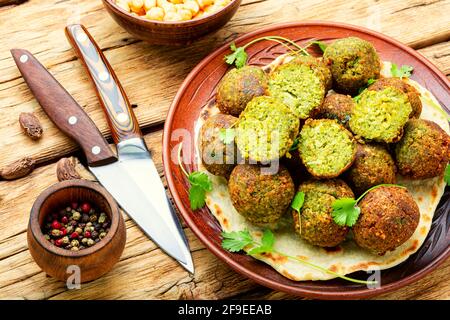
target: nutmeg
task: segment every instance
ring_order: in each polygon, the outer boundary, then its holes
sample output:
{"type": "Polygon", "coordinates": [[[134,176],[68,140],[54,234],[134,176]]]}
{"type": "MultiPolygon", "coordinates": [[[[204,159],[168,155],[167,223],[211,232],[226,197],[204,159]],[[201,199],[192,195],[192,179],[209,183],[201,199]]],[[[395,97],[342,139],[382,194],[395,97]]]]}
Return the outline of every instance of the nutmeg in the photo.
{"type": "Polygon", "coordinates": [[[34,140],[37,140],[41,138],[43,133],[43,129],[38,118],[32,113],[21,113],[19,117],[19,121],[20,125],[28,137],[29,137],[34,140]]]}
{"type": "Polygon", "coordinates": [[[32,172],[36,163],[35,160],[29,157],[25,157],[12,163],[4,168],[0,170],[0,177],[6,180],[12,180],[20,178],[25,176],[32,172]]]}
{"type": "Polygon", "coordinates": [[[81,179],[81,178],[80,174],[76,171],[76,162],[75,158],[71,157],[69,158],[63,158],[58,161],[56,172],[57,170],[57,175],[58,181],[71,180],[81,179]]]}

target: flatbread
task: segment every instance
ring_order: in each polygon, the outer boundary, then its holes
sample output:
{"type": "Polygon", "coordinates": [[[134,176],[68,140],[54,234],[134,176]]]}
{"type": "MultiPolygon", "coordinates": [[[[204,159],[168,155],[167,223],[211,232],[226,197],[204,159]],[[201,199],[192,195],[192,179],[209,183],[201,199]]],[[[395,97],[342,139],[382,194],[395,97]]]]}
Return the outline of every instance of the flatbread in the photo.
{"type": "MultiPolygon", "coordinates": [[[[434,213],[443,194],[446,185],[442,176],[430,179],[415,181],[399,176],[398,183],[406,186],[419,206],[420,212],[420,219],[419,224],[412,237],[395,250],[380,256],[359,247],[350,238],[334,249],[326,249],[311,245],[299,237],[294,231],[291,214],[287,213],[282,219],[278,228],[274,232],[276,241],[274,247],[277,251],[293,256],[343,275],[349,274],[356,271],[370,271],[388,269],[401,263],[418,250],[423,243],[430,229],[434,213]]],[[[229,232],[234,231],[249,230],[254,237],[259,239],[262,235],[263,229],[251,224],[234,209],[228,191],[226,179],[209,174],[202,165],[198,151],[196,157],[199,169],[209,175],[213,184],[213,190],[207,194],[206,204],[225,231],[229,232]]],[[[329,274],[285,257],[273,254],[263,254],[255,258],[268,264],[284,276],[295,281],[316,280],[328,280],[336,277],[329,274]]],[[[426,89],[413,80],[407,79],[408,83],[414,86],[420,93],[423,106],[421,118],[433,121],[443,128],[446,132],[450,132],[446,113],[439,104],[435,97],[426,89]]],[[[290,56],[281,56],[269,65],[265,67],[266,71],[290,60],[290,56]]],[[[383,62],[382,75],[386,77],[391,77],[391,62],[383,62]]],[[[213,105],[207,105],[203,114],[214,115],[220,111],[213,105]]],[[[196,126],[196,138],[206,118],[201,116],[196,126]]]]}

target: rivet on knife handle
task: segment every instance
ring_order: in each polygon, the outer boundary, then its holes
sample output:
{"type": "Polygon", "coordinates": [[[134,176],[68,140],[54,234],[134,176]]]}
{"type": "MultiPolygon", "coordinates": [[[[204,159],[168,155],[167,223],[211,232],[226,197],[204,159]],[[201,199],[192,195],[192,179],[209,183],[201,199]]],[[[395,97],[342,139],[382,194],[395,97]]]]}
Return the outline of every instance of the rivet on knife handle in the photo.
{"type": "Polygon", "coordinates": [[[111,163],[118,160],[115,155],[102,135],[94,123],[85,112],[65,89],[61,85],[33,55],[26,50],[20,49],[12,49],[11,52],[16,64],[22,75],[35,97],[46,113],[56,126],[80,145],[85,153],[88,162],[90,166],[97,166],[111,163]]]}
{"type": "Polygon", "coordinates": [[[108,119],[114,141],[117,145],[121,141],[142,136],[139,125],[126,95],[114,72],[98,46],[83,25],[75,24],[66,27],[66,35],[75,50],[78,57],[80,58],[87,69],[90,77],[96,88],[97,94],[108,119]]]}

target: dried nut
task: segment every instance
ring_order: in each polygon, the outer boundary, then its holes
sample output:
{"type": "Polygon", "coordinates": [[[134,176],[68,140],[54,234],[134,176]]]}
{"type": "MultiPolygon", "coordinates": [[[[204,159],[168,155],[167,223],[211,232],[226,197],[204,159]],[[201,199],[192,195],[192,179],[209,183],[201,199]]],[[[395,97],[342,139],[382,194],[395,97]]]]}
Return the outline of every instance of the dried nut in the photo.
{"type": "Polygon", "coordinates": [[[52,236],[57,237],[59,237],[61,233],[61,231],[57,229],[53,229],[51,232],[52,236]]]}
{"type": "Polygon", "coordinates": [[[71,246],[74,247],[78,247],[79,245],[79,241],[77,240],[72,240],[71,242],[71,246]]]}
{"type": "Polygon", "coordinates": [[[29,157],[26,157],[12,163],[11,164],[0,171],[0,175],[3,179],[8,180],[12,180],[20,178],[25,176],[29,174],[34,168],[35,164],[35,160],[29,157]]]}
{"type": "Polygon", "coordinates": [[[76,221],[80,220],[81,216],[82,215],[78,212],[74,212],[72,216],[72,219],[76,221]]]}
{"type": "Polygon", "coordinates": [[[36,140],[40,139],[42,135],[43,131],[42,127],[38,118],[32,113],[21,113],[19,117],[19,121],[20,125],[24,131],[31,139],[36,140]]]}
{"type": "Polygon", "coordinates": [[[69,244],[70,242],[69,238],[70,237],[66,236],[62,238],[62,243],[65,244],[69,244]]]}
{"type": "Polygon", "coordinates": [[[106,220],[106,215],[107,214],[101,213],[99,218],[98,219],[98,223],[103,224],[106,220]]]}
{"type": "Polygon", "coordinates": [[[75,166],[76,166],[76,162],[75,158],[71,157],[69,158],[63,158],[58,161],[56,172],[57,170],[57,175],[58,181],[72,180],[81,179],[81,178],[80,174],[76,171],[75,166]]]}

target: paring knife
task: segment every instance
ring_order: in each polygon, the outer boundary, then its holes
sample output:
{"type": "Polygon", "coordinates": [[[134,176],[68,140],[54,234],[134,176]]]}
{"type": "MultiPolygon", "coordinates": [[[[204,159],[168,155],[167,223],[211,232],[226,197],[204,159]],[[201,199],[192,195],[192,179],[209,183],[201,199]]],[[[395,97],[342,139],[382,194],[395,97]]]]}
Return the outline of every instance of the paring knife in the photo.
{"type": "Polygon", "coordinates": [[[22,49],[10,50],[23,77],[39,103],[56,126],[79,144],[86,155],[89,168],[99,181],[111,194],[126,212],[157,245],[169,255],[177,260],[187,270],[193,274],[194,269],[188,244],[182,228],[174,210],[167,197],[158,173],[143,139],[136,119],[122,88],[106,60],[97,48],[87,32],[80,26],[71,26],[66,30],[79,45],[78,49],[82,52],[99,94],[100,100],[108,119],[114,140],[117,145],[117,157],[90,118],[70,95],[32,54],[22,49]]]}

